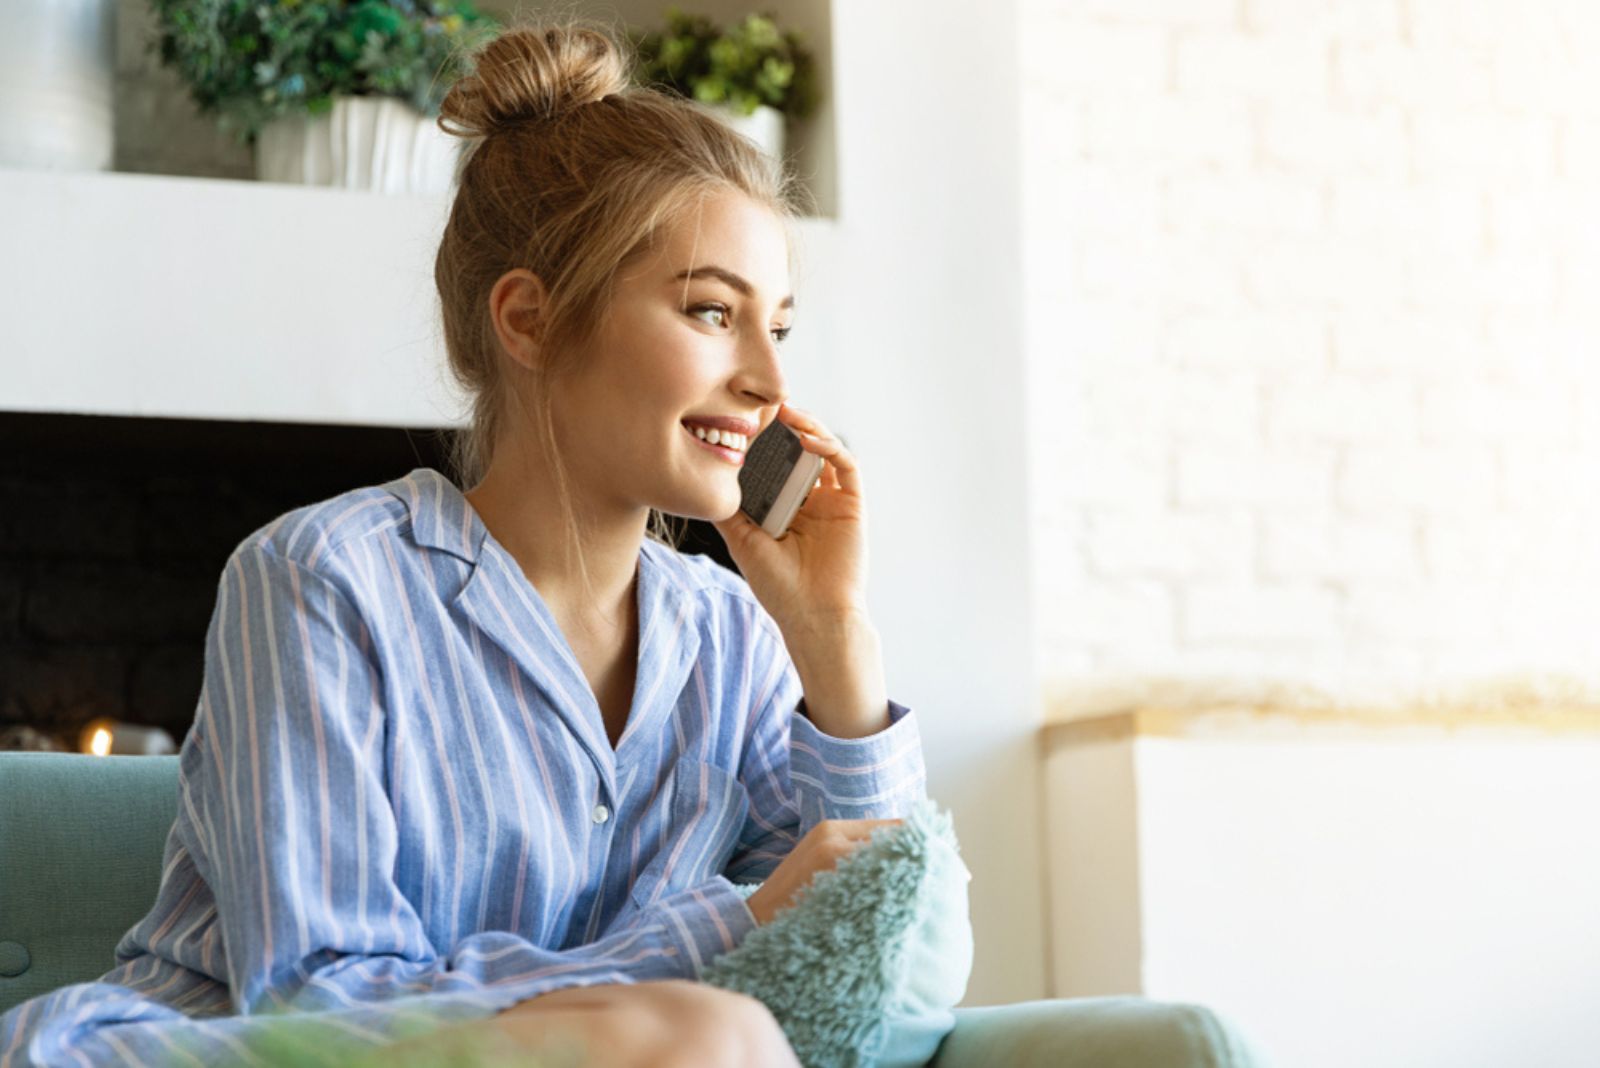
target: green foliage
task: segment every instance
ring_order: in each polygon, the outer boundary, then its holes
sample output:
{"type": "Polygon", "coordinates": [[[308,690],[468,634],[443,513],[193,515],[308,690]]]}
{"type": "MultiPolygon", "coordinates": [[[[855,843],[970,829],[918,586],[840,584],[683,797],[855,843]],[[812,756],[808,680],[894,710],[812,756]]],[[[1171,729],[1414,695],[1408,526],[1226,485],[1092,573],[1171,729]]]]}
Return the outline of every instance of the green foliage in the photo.
{"type": "Polygon", "coordinates": [[[467,53],[501,31],[497,21],[476,11],[470,0],[149,0],[157,19],[157,34],[147,48],[181,76],[201,112],[219,115],[219,125],[243,144],[253,141],[262,126],[276,118],[297,114],[321,115],[331,111],[335,95],[383,95],[403,99],[425,115],[435,116],[450,85],[468,71],[467,53]]]}
{"type": "MultiPolygon", "coordinates": [[[[536,1054],[494,1027],[460,1027],[424,1009],[394,1008],[382,1036],[361,1037],[362,1030],[331,1024],[322,1013],[268,1012],[251,1017],[247,1028],[234,1032],[235,1047],[247,1049],[251,1064],[269,1068],[578,1068],[582,1050],[575,1046],[553,1046],[536,1054]]],[[[184,1063],[216,1054],[215,1042],[179,1037],[175,1043],[180,1051],[188,1053],[184,1063]]]]}
{"type": "Polygon", "coordinates": [[[802,118],[814,112],[817,100],[813,58],[796,32],[779,30],[772,13],[748,14],[742,22],[725,31],[707,16],[684,14],[676,6],[665,9],[666,30],[645,33],[634,38],[639,63],[634,78],[641,84],[664,87],[708,104],[723,104],[746,116],[760,105],[768,105],[791,117],[802,118]]]}

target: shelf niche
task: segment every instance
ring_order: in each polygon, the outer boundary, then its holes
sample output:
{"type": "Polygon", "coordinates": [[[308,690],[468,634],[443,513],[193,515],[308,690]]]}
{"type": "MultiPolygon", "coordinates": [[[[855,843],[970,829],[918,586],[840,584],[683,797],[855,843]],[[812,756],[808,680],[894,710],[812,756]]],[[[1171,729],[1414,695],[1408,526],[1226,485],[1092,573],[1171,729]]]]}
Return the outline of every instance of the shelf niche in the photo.
{"type": "MultiPolygon", "coordinates": [[[[817,110],[805,120],[787,122],[785,164],[792,169],[815,200],[816,216],[826,219],[837,219],[836,123],[835,119],[831,9],[828,0],[800,0],[785,3],[774,12],[780,30],[794,30],[814,56],[819,100],[817,110]]],[[[632,33],[665,28],[665,0],[617,0],[609,4],[586,4],[583,15],[626,27],[632,33]]],[[[745,0],[697,0],[679,6],[690,13],[706,15],[725,27],[734,25],[755,9],[745,0]]],[[[529,5],[492,0],[478,0],[478,9],[507,23],[537,17],[529,5]]]]}
{"type": "MultiPolygon", "coordinates": [[[[162,66],[147,46],[158,30],[154,15],[143,0],[117,0],[117,64],[114,105],[115,143],[113,172],[254,180],[254,152],[220,131],[213,116],[199,114],[177,72],[162,66]]],[[[781,5],[780,28],[797,32],[814,56],[820,106],[808,119],[787,124],[785,162],[812,196],[817,219],[837,219],[837,166],[831,12],[828,0],[801,0],[781,5]]],[[[621,0],[617,3],[584,5],[581,14],[635,33],[665,27],[665,1],[621,0]]],[[[540,11],[531,5],[500,0],[478,0],[477,9],[505,23],[536,19],[540,11]]],[[[701,0],[685,8],[731,26],[752,8],[729,0],[701,0]]]]}

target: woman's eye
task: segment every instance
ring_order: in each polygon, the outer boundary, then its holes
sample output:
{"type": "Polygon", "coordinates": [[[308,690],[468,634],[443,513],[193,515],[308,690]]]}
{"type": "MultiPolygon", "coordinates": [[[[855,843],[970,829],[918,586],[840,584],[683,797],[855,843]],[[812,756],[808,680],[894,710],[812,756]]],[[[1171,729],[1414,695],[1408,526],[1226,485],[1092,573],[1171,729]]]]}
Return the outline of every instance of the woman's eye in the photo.
{"type": "MultiPolygon", "coordinates": [[[[713,325],[726,325],[728,310],[726,306],[718,304],[705,304],[689,309],[688,313],[694,315],[704,312],[722,316],[722,321],[713,325]]],[[[776,328],[771,331],[776,341],[780,344],[785,341],[793,327],[776,328]]]]}
{"type": "Polygon", "coordinates": [[[725,321],[727,314],[727,307],[717,304],[706,304],[690,309],[689,314],[693,315],[702,312],[711,312],[723,316],[725,321]]]}

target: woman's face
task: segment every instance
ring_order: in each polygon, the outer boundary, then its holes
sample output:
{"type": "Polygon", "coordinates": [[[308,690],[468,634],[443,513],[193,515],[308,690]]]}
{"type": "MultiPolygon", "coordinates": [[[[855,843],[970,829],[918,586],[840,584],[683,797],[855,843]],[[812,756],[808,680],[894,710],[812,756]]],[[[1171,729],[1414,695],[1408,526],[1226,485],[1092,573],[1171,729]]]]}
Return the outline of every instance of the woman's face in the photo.
{"type": "Polygon", "coordinates": [[[559,445],[580,493],[596,506],[598,515],[653,507],[673,515],[717,521],[733,515],[740,503],[738,477],[742,455],[731,457],[702,443],[683,423],[708,417],[731,417],[749,422],[746,444],[775,418],[779,404],[788,398],[779,345],[795,314],[789,288],[787,236],[778,217],[739,194],[724,194],[687,213],[655,250],[622,267],[611,306],[576,373],[554,385],[553,416],[559,445]]]}

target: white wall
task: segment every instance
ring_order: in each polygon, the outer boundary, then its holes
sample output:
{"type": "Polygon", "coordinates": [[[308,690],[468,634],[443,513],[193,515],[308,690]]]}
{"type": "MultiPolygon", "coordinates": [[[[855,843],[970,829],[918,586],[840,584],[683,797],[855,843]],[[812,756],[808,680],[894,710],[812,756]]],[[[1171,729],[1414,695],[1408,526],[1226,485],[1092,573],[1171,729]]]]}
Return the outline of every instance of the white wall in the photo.
{"type": "Polygon", "coordinates": [[[966,1005],[1044,997],[1044,943],[1037,736],[1039,716],[1030,624],[1023,359],[1015,9],[1009,2],[986,4],[979,18],[969,4],[902,2],[834,4],[834,54],[839,132],[839,233],[832,296],[823,403],[866,464],[872,542],[871,597],[893,692],[922,711],[932,794],[952,808],[971,882],[976,954],[966,1005]],[[951,73],[983,71],[981,80],[951,73]]]}
{"type": "Polygon", "coordinates": [[[1600,345],[1600,117],[1600,8],[1583,0],[1026,0],[1021,17],[1030,417],[1041,645],[1046,687],[1063,695],[1087,681],[1165,675],[1315,679],[1335,693],[1518,672],[1600,676],[1600,368],[1592,358],[1600,345]]]}
{"type": "MultiPolygon", "coordinates": [[[[1600,6],[1575,0],[1024,0],[1020,14],[1031,500],[1041,681],[1057,714],[1138,705],[1158,693],[1185,709],[1232,689],[1264,709],[1302,692],[1412,714],[1398,699],[1453,693],[1463,706],[1507,704],[1532,722],[1563,693],[1594,707],[1600,664],[1600,340],[1600,6]]],[[[1115,738],[1051,751],[1046,774],[1054,991],[1067,996],[1125,992],[1205,1003],[1235,1017],[1282,1066],[1586,1066],[1600,1062],[1600,940],[1592,911],[1600,886],[1600,753],[1591,716],[1584,731],[1503,736],[1376,725],[1345,737],[1115,738]]]]}

